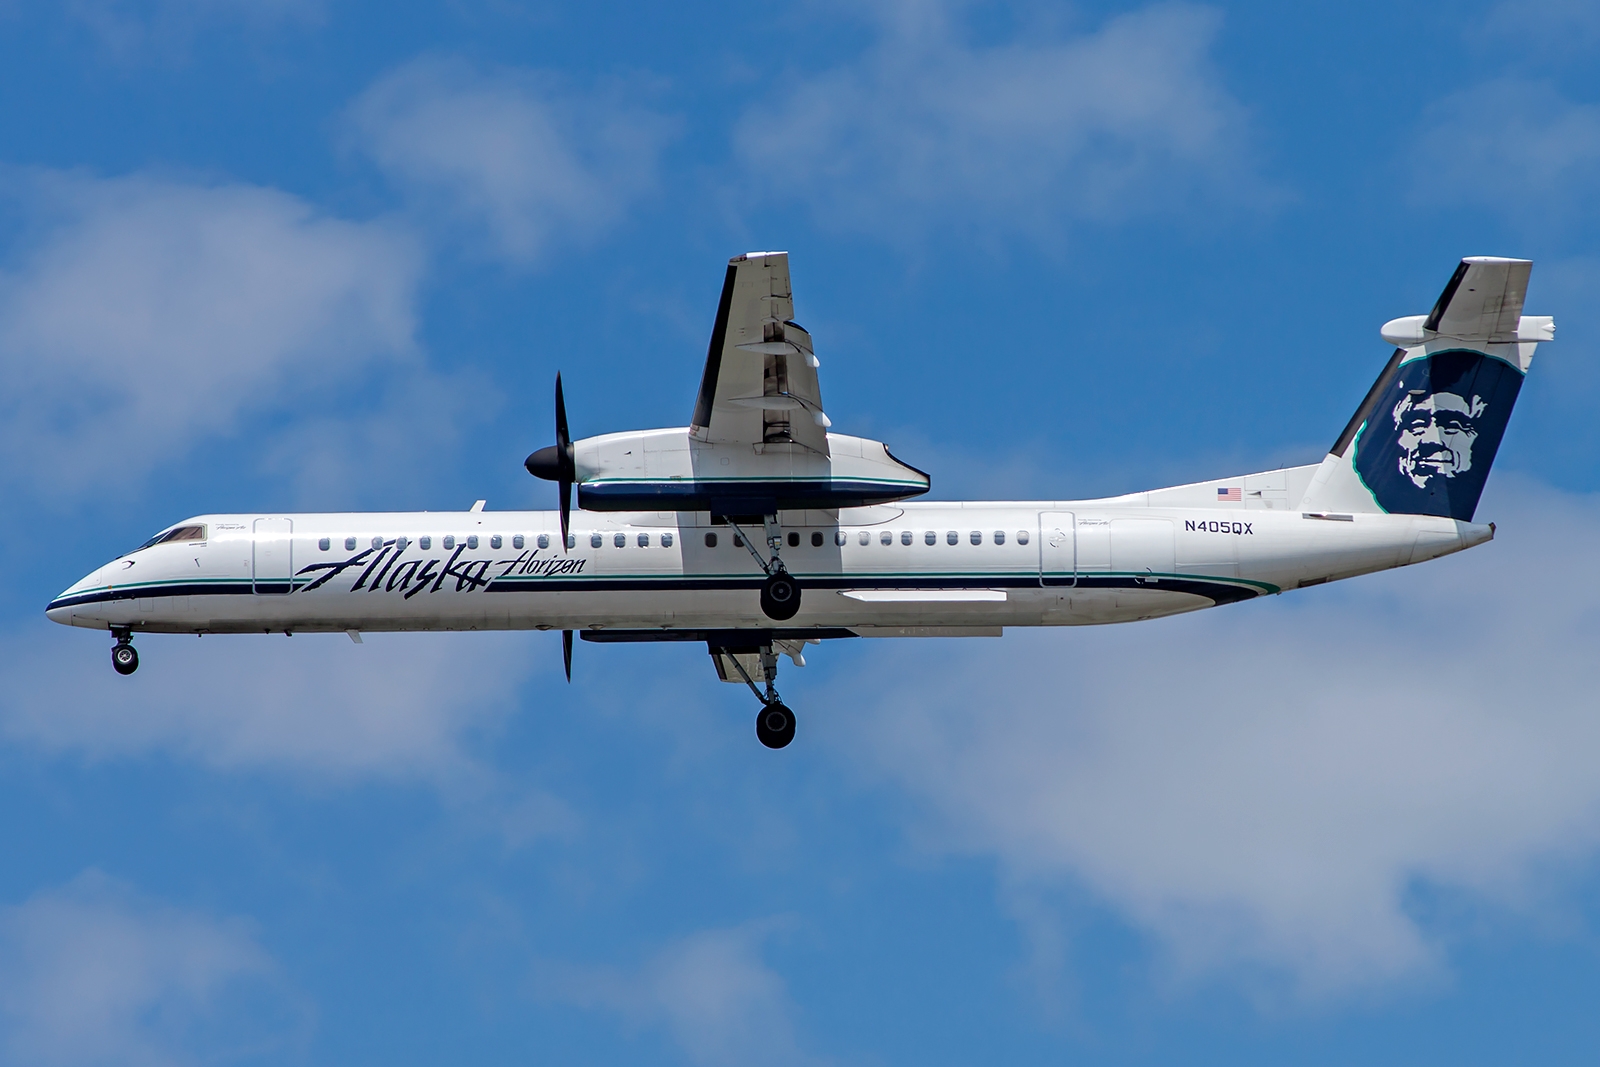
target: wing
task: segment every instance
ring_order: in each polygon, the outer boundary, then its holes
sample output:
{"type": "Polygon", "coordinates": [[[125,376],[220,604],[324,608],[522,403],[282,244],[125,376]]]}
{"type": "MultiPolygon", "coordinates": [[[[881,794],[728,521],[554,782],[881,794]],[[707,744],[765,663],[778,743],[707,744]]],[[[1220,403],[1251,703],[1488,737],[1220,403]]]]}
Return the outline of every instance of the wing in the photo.
{"type": "Polygon", "coordinates": [[[691,424],[691,433],[700,440],[715,443],[760,445],[791,443],[827,456],[827,418],[823,410],[811,336],[794,322],[787,252],[751,252],[730,260],[710,342],[704,373],[691,424]]]}

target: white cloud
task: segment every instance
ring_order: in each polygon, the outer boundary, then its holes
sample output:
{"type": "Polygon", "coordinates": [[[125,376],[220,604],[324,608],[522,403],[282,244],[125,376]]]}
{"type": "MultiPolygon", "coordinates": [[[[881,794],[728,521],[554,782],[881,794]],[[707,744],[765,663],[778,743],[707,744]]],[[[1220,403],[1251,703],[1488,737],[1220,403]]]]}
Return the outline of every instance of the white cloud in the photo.
{"type": "Polygon", "coordinates": [[[1447,96],[1427,109],[1422,134],[1404,151],[1414,170],[1414,199],[1421,203],[1484,206],[1515,219],[1535,219],[1590,210],[1592,191],[1600,175],[1600,105],[1571,101],[1549,82],[1509,77],[1489,81],[1447,96]]]}
{"type": "Polygon", "coordinates": [[[1166,212],[1196,191],[1213,199],[1238,199],[1241,189],[1264,192],[1250,169],[1243,109],[1221,84],[1208,55],[1221,18],[1213,8],[1163,4],[1113,18],[1094,32],[1063,38],[1046,34],[995,45],[969,44],[950,23],[955,4],[886,5],[882,41],[853,64],[824,73],[771,78],[788,89],[748,109],[738,128],[735,146],[752,183],[768,195],[799,195],[830,221],[879,231],[968,222],[1034,231],[1069,221],[1166,212]]]}
{"type": "Polygon", "coordinates": [[[0,1021],[8,1063],[20,1065],[173,1064],[201,1055],[230,1058],[281,1047],[303,1024],[303,1011],[280,987],[272,960],[256,941],[247,922],[237,919],[221,920],[142,899],[124,887],[91,870],[63,888],[41,892],[20,905],[0,909],[0,1021]]]}
{"type": "Polygon", "coordinates": [[[634,1026],[664,1026],[691,1062],[704,1067],[758,1063],[775,1065],[812,1063],[817,1060],[801,1051],[795,1029],[794,1008],[782,978],[761,960],[760,947],[771,923],[699,932],[669,945],[636,970],[558,965],[540,967],[534,987],[542,998],[581,1007],[614,1011],[634,1026]]]}
{"type": "Polygon", "coordinates": [[[919,799],[931,847],[995,857],[1011,889],[1030,901],[1067,887],[1086,887],[1156,941],[1175,975],[1271,973],[1308,998],[1439,972],[1452,930],[1418,917],[1411,905],[1430,891],[1512,912],[1560,898],[1560,867],[1591,854],[1600,842],[1600,718],[1590,665],[1600,626],[1593,604],[1600,563],[1589,549],[1600,500],[1525,487],[1508,493],[1503,477],[1484,511],[1503,522],[1496,542],[1452,559],[1275,600],[1135,626],[1018,634],[998,643],[900,650],[889,663],[875,656],[871,679],[900,678],[892,688],[865,679],[858,736],[837,739],[919,799]]]}
{"type": "Polygon", "coordinates": [[[182,457],[205,437],[238,429],[241,418],[322,393],[378,362],[415,363],[413,301],[422,259],[406,233],[384,223],[357,223],[322,216],[301,200],[275,190],[243,185],[210,185],[145,177],[103,180],[47,172],[35,176],[25,197],[32,216],[45,219],[27,248],[0,278],[0,368],[8,384],[0,403],[0,444],[6,452],[5,478],[49,487],[54,494],[135,483],[150,467],[182,457]]]}
{"type": "Polygon", "coordinates": [[[351,107],[348,118],[353,142],[430,215],[476,228],[494,251],[515,261],[534,261],[556,242],[584,242],[618,224],[633,201],[654,187],[659,154],[674,126],[668,119],[616,96],[585,96],[560,90],[551,79],[523,69],[478,69],[460,61],[426,59],[407,64],[374,83],[351,107]]]}
{"type": "Polygon", "coordinates": [[[534,641],[550,639],[531,634],[374,634],[357,647],[343,635],[261,635],[190,637],[147,635],[138,641],[142,659],[138,673],[125,679],[110,671],[105,634],[41,626],[10,635],[12,654],[0,671],[0,731],[13,741],[94,760],[132,758],[159,752],[219,769],[267,769],[341,780],[371,777],[435,782],[449,787],[453,797],[513,805],[505,833],[519,841],[565,828],[560,803],[541,796],[503,797],[487,771],[472,760],[466,745],[514,712],[518,688],[538,664],[534,641]]]}

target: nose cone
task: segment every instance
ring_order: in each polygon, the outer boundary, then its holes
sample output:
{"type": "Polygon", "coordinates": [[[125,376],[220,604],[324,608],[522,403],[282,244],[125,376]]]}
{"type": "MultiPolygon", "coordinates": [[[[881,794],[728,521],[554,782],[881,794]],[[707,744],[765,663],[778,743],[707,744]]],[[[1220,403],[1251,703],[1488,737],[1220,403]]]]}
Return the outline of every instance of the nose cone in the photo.
{"type": "Polygon", "coordinates": [[[89,603],[94,593],[100,589],[103,584],[98,580],[104,568],[100,568],[81,579],[59,595],[47,606],[46,615],[52,621],[65,625],[73,625],[73,617],[82,606],[89,603]]]}

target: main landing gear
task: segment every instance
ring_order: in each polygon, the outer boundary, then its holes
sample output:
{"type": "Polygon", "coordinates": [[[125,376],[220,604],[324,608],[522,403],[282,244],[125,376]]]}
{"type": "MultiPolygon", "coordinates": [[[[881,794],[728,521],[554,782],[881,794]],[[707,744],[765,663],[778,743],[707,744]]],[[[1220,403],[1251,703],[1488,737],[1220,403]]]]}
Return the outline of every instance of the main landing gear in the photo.
{"type": "Polygon", "coordinates": [[[717,650],[736,671],[763,705],[756,719],[756,732],[758,740],[769,749],[781,749],[794,740],[796,726],[794,714],[780,699],[774,684],[777,673],[777,654],[770,644],[758,649],[759,665],[765,683],[764,688],[758,686],[740,661],[740,655],[749,655],[748,649],[742,652],[726,649],[717,650]]]}
{"type": "Polygon", "coordinates": [[[137,670],[139,662],[138,655],[131,642],[132,636],[131,630],[126,628],[118,628],[111,631],[117,642],[112,649],[111,656],[113,668],[118,674],[126,676],[132,674],[137,670]]]}
{"type": "Polygon", "coordinates": [[[782,621],[793,618],[800,608],[801,586],[788,571],[781,558],[782,531],[776,513],[763,516],[764,530],[771,560],[764,559],[741,528],[730,518],[729,523],[762,570],[767,576],[760,589],[760,605],[763,613],[773,620],[782,621]]]}

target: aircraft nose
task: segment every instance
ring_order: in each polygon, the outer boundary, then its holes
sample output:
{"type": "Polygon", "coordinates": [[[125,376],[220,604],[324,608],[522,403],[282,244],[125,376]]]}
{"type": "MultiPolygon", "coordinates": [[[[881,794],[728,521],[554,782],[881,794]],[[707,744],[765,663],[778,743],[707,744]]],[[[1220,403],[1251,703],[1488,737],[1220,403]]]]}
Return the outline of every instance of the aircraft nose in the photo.
{"type": "Polygon", "coordinates": [[[72,625],[73,607],[79,603],[82,594],[99,587],[98,578],[103,568],[97,568],[56,597],[46,608],[46,615],[51,621],[65,625],[72,625]]]}

